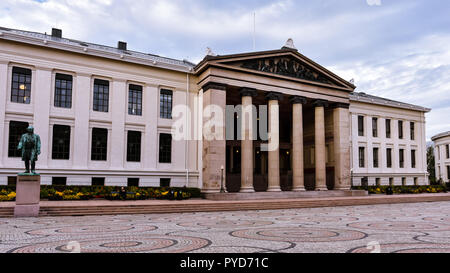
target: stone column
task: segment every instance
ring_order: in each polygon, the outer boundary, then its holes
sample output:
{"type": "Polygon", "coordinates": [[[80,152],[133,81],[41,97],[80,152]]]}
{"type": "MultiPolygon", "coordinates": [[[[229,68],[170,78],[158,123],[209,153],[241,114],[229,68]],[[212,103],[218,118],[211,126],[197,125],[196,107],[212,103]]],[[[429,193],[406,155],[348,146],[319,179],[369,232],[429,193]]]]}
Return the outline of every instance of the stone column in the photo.
{"type": "Polygon", "coordinates": [[[209,82],[202,87],[203,91],[203,130],[202,142],[203,146],[202,151],[202,162],[203,166],[202,171],[202,177],[203,183],[202,192],[207,193],[219,193],[222,179],[224,188],[226,184],[226,174],[225,170],[222,178],[221,166],[226,167],[226,157],[225,120],[226,98],[226,85],[209,82]]]}
{"type": "Polygon", "coordinates": [[[241,127],[242,136],[241,145],[241,187],[240,192],[247,193],[254,192],[253,179],[254,170],[254,166],[253,135],[253,120],[254,118],[252,98],[257,95],[257,90],[248,88],[243,88],[239,91],[242,97],[242,109],[241,116],[242,114],[241,122],[242,120],[241,127]]]}
{"type": "Polygon", "coordinates": [[[326,178],[326,156],[325,133],[325,122],[324,109],[327,105],[327,101],[319,100],[314,101],[315,107],[315,165],[316,183],[316,187],[315,187],[317,191],[327,191],[326,178]]]}
{"type": "Polygon", "coordinates": [[[295,96],[290,99],[293,105],[293,115],[292,134],[293,149],[292,158],[293,180],[293,191],[305,191],[304,182],[304,161],[303,138],[303,104],[306,104],[306,98],[298,96],[295,96]]]}
{"type": "Polygon", "coordinates": [[[270,92],[267,96],[269,109],[268,108],[269,116],[269,124],[268,128],[269,132],[269,140],[268,163],[268,192],[277,192],[281,191],[280,184],[279,154],[279,102],[282,98],[282,94],[274,92],[270,92]]]}
{"type": "MultiPolygon", "coordinates": [[[[350,131],[349,127],[350,125],[349,116],[350,118],[349,109],[349,104],[339,103],[334,105],[333,116],[334,147],[335,169],[335,190],[350,190],[351,186],[350,161],[350,137],[349,135],[350,131]]],[[[381,163],[385,161],[380,161],[380,165],[380,166],[384,165],[381,163]]],[[[380,152],[383,153],[383,148],[380,152]]],[[[381,160],[384,157],[380,157],[381,160]]]]}

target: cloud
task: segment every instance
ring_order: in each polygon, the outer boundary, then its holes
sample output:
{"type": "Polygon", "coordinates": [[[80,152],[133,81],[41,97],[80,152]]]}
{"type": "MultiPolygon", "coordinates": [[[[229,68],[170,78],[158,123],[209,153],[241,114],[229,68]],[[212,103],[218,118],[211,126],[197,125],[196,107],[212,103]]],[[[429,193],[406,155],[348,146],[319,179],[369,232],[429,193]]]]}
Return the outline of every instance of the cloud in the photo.
{"type": "Polygon", "coordinates": [[[256,13],[256,50],[267,50],[280,48],[288,38],[293,38],[296,46],[302,53],[346,79],[354,78],[359,91],[433,108],[432,112],[427,115],[427,138],[444,130],[450,130],[450,123],[446,118],[449,109],[450,41],[450,1],[426,0],[368,1],[373,5],[369,5],[367,0],[334,1],[330,0],[309,1],[291,0],[236,0],[220,1],[198,0],[45,0],[1,0],[0,5],[0,26],[48,33],[53,27],[63,28],[63,36],[113,46],[120,40],[127,41],[130,49],[198,62],[203,58],[208,45],[217,55],[253,51],[253,14],[256,13]]]}

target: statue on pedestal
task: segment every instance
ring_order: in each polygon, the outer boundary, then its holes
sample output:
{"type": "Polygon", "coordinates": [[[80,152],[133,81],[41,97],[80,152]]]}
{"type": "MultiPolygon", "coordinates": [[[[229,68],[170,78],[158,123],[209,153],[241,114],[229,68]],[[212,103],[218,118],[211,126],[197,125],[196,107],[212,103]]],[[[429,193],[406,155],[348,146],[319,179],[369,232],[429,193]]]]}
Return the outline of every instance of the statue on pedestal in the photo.
{"type": "Polygon", "coordinates": [[[39,135],[34,134],[34,128],[30,125],[26,130],[27,132],[21,136],[21,138],[17,148],[19,150],[21,150],[22,156],[22,161],[24,161],[26,170],[25,174],[30,174],[35,175],[35,163],[38,159],[38,155],[40,155],[41,151],[40,152],[41,144],[39,135]],[[31,164],[31,172],[30,169],[30,162],[31,164]]]}

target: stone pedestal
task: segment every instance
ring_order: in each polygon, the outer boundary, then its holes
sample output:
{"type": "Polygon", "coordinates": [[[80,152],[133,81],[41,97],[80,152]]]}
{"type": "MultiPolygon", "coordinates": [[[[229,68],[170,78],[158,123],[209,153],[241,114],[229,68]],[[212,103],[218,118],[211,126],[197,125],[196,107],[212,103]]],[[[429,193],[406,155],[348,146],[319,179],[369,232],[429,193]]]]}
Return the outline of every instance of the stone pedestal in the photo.
{"type": "Polygon", "coordinates": [[[16,190],[16,203],[14,211],[14,217],[37,217],[39,214],[40,204],[39,206],[40,198],[40,175],[18,175],[17,179],[16,190]]]}

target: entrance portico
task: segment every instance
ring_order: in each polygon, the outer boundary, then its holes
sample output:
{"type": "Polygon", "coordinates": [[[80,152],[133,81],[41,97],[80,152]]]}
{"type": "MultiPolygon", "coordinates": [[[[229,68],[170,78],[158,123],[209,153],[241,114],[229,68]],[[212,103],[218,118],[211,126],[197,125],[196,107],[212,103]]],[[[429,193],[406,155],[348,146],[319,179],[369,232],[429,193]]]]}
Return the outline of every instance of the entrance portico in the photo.
{"type": "Polygon", "coordinates": [[[225,140],[203,139],[203,192],[208,193],[220,192],[220,182],[224,181],[228,192],[250,193],[254,192],[305,191],[350,190],[350,153],[348,112],[349,94],[356,87],[302,55],[292,48],[284,48],[280,50],[223,56],[207,56],[196,68],[199,89],[203,94],[203,107],[210,105],[217,105],[223,109],[223,120],[225,124],[226,106],[242,106],[242,110],[235,113],[232,121],[228,120],[221,136],[235,136],[225,140]],[[221,165],[225,168],[224,176],[221,175],[221,165]],[[267,138],[260,134],[267,129],[267,138]],[[236,135],[240,126],[241,135],[236,135]],[[234,134],[229,134],[230,129],[234,134]]]}

